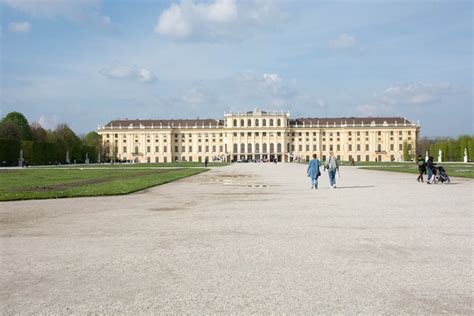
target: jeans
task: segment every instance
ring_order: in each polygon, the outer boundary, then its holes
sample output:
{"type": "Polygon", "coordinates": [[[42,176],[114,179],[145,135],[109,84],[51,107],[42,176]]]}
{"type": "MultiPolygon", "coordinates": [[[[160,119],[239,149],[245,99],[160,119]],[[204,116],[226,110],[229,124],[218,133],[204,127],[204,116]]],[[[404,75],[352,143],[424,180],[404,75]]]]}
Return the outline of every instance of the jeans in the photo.
{"type": "Polygon", "coordinates": [[[336,185],[336,170],[333,170],[329,169],[328,172],[330,185],[331,187],[336,185]]]}
{"type": "Polygon", "coordinates": [[[318,186],[318,177],[317,177],[313,179],[311,179],[311,183],[312,187],[317,188],[318,186]]]}

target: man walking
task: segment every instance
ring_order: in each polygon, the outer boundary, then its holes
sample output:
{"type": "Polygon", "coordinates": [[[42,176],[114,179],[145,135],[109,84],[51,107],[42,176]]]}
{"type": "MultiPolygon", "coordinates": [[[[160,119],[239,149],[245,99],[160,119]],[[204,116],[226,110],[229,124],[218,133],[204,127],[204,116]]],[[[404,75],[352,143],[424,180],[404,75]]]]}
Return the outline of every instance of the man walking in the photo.
{"type": "Polygon", "coordinates": [[[324,170],[328,169],[329,180],[331,189],[336,187],[336,174],[339,170],[339,163],[337,159],[334,155],[334,151],[330,151],[330,155],[324,166],[324,170]]]}
{"type": "Polygon", "coordinates": [[[320,167],[321,165],[319,159],[317,159],[317,154],[313,154],[313,159],[309,162],[307,170],[307,174],[311,181],[311,189],[317,189],[318,187],[318,178],[320,175],[320,167]]]}

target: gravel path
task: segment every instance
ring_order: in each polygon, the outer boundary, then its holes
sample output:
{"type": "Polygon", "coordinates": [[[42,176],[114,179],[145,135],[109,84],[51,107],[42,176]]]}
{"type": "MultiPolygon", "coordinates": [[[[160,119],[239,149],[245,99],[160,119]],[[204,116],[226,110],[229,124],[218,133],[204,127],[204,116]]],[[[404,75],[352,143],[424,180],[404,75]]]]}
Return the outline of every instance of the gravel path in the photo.
{"type": "Polygon", "coordinates": [[[1,256],[0,297],[2,314],[53,314],[221,313],[391,313],[428,313],[473,314],[473,298],[472,292],[474,180],[454,179],[451,185],[430,185],[416,183],[416,175],[364,170],[343,166],[337,189],[328,189],[327,174],[323,173],[319,190],[312,190],[303,164],[235,164],[127,196],[11,202],[0,202],[0,244],[1,256]]]}

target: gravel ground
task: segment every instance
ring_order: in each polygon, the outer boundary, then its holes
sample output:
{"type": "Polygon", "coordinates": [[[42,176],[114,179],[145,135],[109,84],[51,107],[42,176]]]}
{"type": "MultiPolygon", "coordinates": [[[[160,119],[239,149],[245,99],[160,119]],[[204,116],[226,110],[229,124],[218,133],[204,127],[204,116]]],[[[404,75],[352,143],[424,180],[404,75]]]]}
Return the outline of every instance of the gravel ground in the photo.
{"type": "Polygon", "coordinates": [[[451,185],[429,185],[416,183],[416,175],[364,170],[343,166],[337,189],[328,190],[327,174],[323,173],[319,190],[312,190],[303,164],[238,164],[214,169],[202,174],[127,196],[10,202],[0,202],[0,238],[1,256],[0,295],[2,314],[44,314],[245,313],[342,313],[411,314],[426,313],[473,314],[473,243],[474,180],[454,179],[451,185]]]}

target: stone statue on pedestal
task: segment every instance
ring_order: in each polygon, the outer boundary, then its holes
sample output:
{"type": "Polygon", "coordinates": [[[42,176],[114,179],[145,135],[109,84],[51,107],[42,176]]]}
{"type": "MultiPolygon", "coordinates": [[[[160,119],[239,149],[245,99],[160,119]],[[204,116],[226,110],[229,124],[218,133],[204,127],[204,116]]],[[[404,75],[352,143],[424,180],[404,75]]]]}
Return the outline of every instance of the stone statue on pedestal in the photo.
{"type": "Polygon", "coordinates": [[[89,160],[88,153],[86,153],[85,164],[89,164],[90,161],[89,160]]]}
{"type": "Polygon", "coordinates": [[[438,162],[442,162],[442,151],[443,150],[439,149],[438,156],[438,162]]]}
{"type": "Polygon", "coordinates": [[[65,162],[66,164],[70,164],[70,162],[69,151],[66,152],[66,157],[65,162]]]}
{"type": "Polygon", "coordinates": [[[468,157],[467,148],[465,148],[464,151],[464,163],[467,163],[468,161],[468,157]]]}
{"type": "Polygon", "coordinates": [[[21,148],[20,151],[18,165],[19,167],[23,167],[24,162],[23,151],[21,148]]]}

